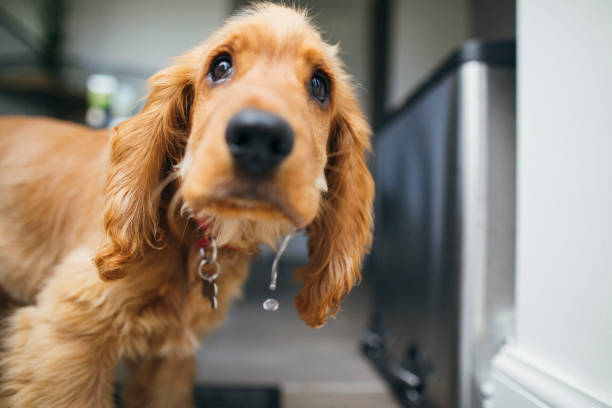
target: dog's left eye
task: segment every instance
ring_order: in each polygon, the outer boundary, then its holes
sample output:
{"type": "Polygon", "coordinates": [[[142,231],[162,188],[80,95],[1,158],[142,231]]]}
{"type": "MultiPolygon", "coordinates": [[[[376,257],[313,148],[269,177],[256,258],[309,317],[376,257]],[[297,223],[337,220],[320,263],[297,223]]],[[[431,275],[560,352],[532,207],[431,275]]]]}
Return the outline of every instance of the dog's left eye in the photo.
{"type": "Polygon", "coordinates": [[[231,57],[227,54],[222,54],[215,58],[212,63],[210,67],[209,72],[210,79],[214,82],[218,82],[222,80],[226,79],[230,77],[232,73],[232,62],[231,57]]]}
{"type": "Polygon", "coordinates": [[[313,75],[310,81],[309,90],[311,95],[315,98],[321,103],[323,103],[327,100],[328,96],[328,83],[327,76],[323,73],[317,70],[313,75]]]}

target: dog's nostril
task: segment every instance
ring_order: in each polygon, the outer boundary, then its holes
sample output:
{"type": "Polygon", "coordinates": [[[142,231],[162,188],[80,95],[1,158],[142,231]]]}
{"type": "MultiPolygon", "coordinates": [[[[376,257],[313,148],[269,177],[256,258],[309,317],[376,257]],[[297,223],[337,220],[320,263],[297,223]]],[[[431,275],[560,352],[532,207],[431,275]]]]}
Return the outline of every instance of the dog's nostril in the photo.
{"type": "Polygon", "coordinates": [[[294,136],[290,125],[280,116],[267,112],[254,109],[244,109],[231,118],[226,129],[226,140],[237,167],[251,175],[259,175],[272,171],[286,158],[293,148],[294,136]]]}
{"type": "Polygon", "coordinates": [[[269,150],[274,153],[283,155],[289,152],[291,148],[286,142],[282,140],[277,138],[278,139],[272,139],[269,144],[269,150]]]}
{"type": "Polygon", "coordinates": [[[244,146],[248,144],[250,140],[249,141],[249,137],[247,133],[243,131],[239,132],[238,131],[237,139],[236,137],[235,144],[238,146],[244,146]]]}

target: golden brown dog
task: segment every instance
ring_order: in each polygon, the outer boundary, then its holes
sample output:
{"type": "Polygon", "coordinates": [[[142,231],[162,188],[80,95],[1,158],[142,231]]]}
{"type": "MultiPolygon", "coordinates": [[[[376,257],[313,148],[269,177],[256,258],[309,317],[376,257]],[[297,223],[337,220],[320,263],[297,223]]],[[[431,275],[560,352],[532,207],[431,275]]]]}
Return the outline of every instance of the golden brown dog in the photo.
{"type": "Polygon", "coordinates": [[[192,357],[200,336],[221,322],[246,277],[249,262],[260,244],[273,245],[293,227],[307,229],[310,262],[296,273],[303,286],[294,303],[303,321],[316,328],[338,312],[341,300],[360,279],[360,262],[371,241],[373,184],[363,156],[369,147],[369,127],[364,119],[334,46],[326,45],[302,11],[262,3],[235,16],[209,40],[179,58],[176,64],[152,76],[150,93],[143,111],[108,133],[50,119],[4,118],[0,120],[0,278],[4,304],[15,303],[3,320],[0,355],[0,407],[112,407],[112,371],[120,357],[128,362],[132,377],[124,387],[124,405],[130,407],[189,407],[194,370],[192,357]],[[218,310],[201,294],[204,284],[197,271],[200,258],[197,241],[201,233],[219,244],[218,310]],[[196,220],[206,220],[202,229],[196,220]]]}

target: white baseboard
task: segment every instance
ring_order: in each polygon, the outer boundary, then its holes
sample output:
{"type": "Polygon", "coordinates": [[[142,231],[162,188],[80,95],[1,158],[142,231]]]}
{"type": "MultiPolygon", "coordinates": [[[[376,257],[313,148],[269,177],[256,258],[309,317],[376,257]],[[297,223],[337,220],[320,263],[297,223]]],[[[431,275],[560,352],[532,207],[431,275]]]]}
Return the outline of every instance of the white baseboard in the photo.
{"type": "Polygon", "coordinates": [[[494,386],[493,403],[494,408],[612,408],[612,402],[604,400],[572,385],[541,367],[537,366],[515,347],[506,346],[498,353],[493,362],[492,378],[494,386]]]}

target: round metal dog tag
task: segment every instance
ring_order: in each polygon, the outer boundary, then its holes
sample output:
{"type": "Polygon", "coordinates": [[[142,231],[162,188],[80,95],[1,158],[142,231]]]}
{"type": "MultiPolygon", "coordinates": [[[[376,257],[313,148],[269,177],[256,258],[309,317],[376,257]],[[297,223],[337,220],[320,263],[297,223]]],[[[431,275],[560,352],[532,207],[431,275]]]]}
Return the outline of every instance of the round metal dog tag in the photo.
{"type": "Polygon", "coordinates": [[[278,310],[279,306],[279,302],[271,297],[263,302],[263,309],[267,311],[274,311],[278,310]]]}

